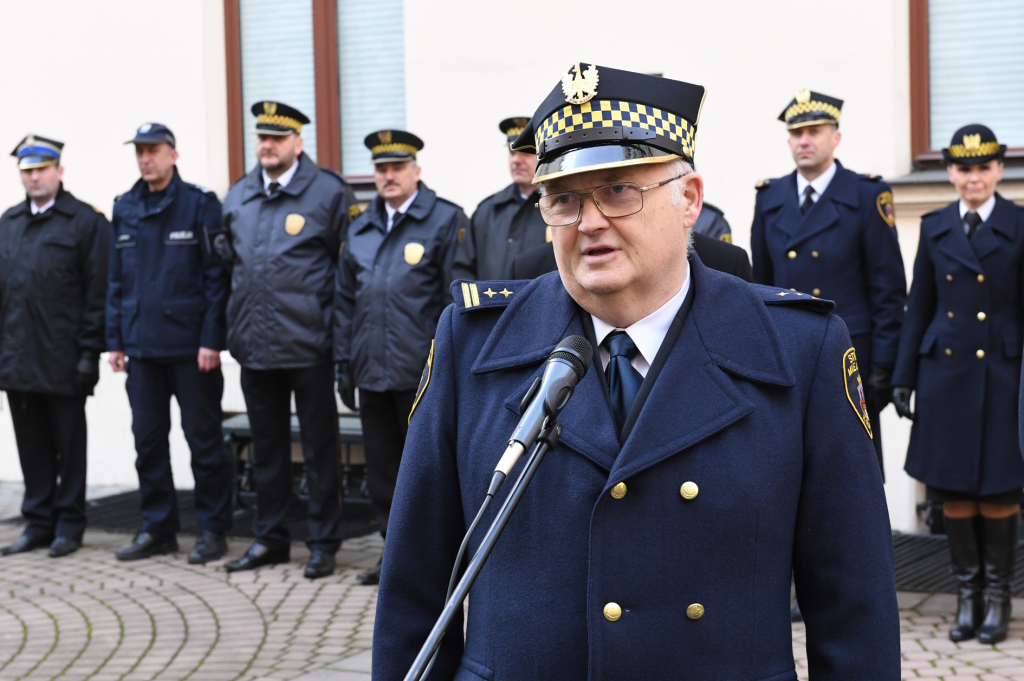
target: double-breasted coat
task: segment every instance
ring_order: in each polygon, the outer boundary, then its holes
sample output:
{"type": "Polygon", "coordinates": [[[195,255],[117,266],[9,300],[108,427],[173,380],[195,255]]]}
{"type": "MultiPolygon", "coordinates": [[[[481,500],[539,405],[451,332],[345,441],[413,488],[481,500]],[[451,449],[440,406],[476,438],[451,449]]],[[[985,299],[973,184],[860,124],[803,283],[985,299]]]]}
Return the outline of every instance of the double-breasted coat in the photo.
{"type": "Polygon", "coordinates": [[[893,384],[916,388],[916,413],[905,469],[914,478],[940,489],[990,495],[1024,487],[1024,463],[1018,441],[1017,404],[1020,384],[1022,340],[1024,336],[1024,209],[997,195],[993,212],[969,239],[964,230],[957,202],[922,217],[921,234],[893,384]]]}
{"type": "MultiPolygon", "coordinates": [[[[691,254],[691,304],[684,303],[645,380],[632,428],[622,441],[616,431],[598,361],[592,367],[559,417],[564,429],[558,447],[548,454],[471,592],[467,633],[454,621],[444,638],[432,679],[480,680],[708,678],[753,681],[795,681],[789,602],[792,571],[806,623],[811,678],[896,681],[900,673],[898,610],[895,595],[892,542],[881,479],[856,396],[856,367],[849,364],[850,337],[829,302],[744,282],[706,268],[691,254]],[[616,622],[603,615],[611,602],[622,610],[616,622]]],[[[410,426],[385,548],[374,635],[373,678],[380,681],[402,679],[440,612],[457,548],[487,489],[495,465],[519,417],[519,404],[557,342],[569,334],[586,335],[586,316],[567,293],[555,272],[531,281],[475,282],[479,295],[464,295],[463,282],[453,283],[456,303],[443,313],[410,426]]],[[[507,490],[502,489],[481,526],[489,525],[507,490]]],[[[481,529],[470,546],[471,556],[484,533],[481,529]]]]}

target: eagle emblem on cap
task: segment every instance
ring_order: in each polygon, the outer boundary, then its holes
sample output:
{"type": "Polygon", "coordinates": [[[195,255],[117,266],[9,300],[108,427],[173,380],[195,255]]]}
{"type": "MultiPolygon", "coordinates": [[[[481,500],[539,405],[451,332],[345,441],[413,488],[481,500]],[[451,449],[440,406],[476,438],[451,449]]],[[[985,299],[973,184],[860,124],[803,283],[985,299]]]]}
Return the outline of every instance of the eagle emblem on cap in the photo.
{"type": "Polygon", "coordinates": [[[277,108],[277,102],[264,102],[263,107],[265,114],[270,115],[275,115],[277,108]]]}
{"type": "Polygon", "coordinates": [[[377,136],[381,144],[392,144],[392,131],[382,131],[377,133],[377,136]]]}
{"type": "Polygon", "coordinates": [[[795,98],[798,103],[808,103],[810,100],[811,94],[809,90],[805,88],[801,90],[796,94],[795,98]]]}
{"type": "Polygon", "coordinates": [[[972,135],[963,135],[963,145],[966,150],[978,150],[981,146],[981,137],[980,133],[972,135]]]}
{"type": "Polygon", "coordinates": [[[599,77],[596,65],[591,65],[583,72],[578,60],[562,78],[562,89],[568,103],[579,105],[589,101],[596,96],[599,77]]]}

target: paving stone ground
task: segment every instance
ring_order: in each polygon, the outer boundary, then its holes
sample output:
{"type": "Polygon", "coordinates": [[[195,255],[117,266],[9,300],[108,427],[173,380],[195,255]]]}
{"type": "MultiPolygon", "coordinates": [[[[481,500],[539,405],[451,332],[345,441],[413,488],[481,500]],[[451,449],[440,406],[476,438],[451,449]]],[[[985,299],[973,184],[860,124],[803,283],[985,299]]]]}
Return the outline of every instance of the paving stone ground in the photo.
{"type": "MultiPolygon", "coordinates": [[[[81,552],[59,560],[48,558],[44,550],[0,559],[0,680],[57,679],[64,681],[166,680],[227,681],[369,681],[370,653],[377,589],[356,584],[354,575],[375,563],[383,546],[378,536],[346,541],[338,555],[339,571],[332,577],[311,582],[301,576],[308,553],[302,545],[292,545],[292,563],[228,576],[219,563],[192,567],[184,560],[193,540],[182,537],[180,554],[131,563],[116,562],[112,551],[131,540],[127,535],[88,531],[81,552]]],[[[902,593],[900,597],[904,679],[929,679],[949,681],[1024,681],[1024,619],[1014,620],[1009,640],[998,646],[983,646],[974,641],[954,645],[946,636],[952,612],[952,596],[902,593]]],[[[792,638],[799,679],[808,679],[804,625],[796,624],[792,638]]],[[[0,524],[0,545],[13,541],[21,531],[18,527],[0,524]]],[[[228,559],[239,556],[248,547],[248,540],[231,541],[228,559]]],[[[1024,618],[1024,600],[1016,600],[1014,613],[1024,618]]]]}

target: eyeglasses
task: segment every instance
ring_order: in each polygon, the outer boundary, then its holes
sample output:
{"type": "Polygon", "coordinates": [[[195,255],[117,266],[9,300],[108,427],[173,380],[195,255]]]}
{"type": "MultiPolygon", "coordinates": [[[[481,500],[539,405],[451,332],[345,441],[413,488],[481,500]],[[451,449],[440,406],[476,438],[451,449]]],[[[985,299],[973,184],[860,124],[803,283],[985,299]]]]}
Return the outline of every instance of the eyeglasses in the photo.
{"type": "Polygon", "coordinates": [[[619,183],[599,187],[589,192],[564,191],[542,196],[536,205],[540,210],[542,217],[547,225],[553,227],[566,226],[576,223],[580,218],[583,197],[592,196],[595,204],[604,216],[610,218],[626,217],[640,212],[643,207],[643,193],[657,188],[684,177],[680,175],[651,185],[643,186],[631,182],[619,183]]]}

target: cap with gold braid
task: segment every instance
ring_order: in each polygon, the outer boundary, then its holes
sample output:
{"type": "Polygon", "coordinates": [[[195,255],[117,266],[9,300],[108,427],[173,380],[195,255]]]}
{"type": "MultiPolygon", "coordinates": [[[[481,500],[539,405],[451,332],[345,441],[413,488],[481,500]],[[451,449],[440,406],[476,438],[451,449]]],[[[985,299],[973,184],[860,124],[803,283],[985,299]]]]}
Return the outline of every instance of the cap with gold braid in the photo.
{"type": "Polygon", "coordinates": [[[512,117],[504,120],[499,124],[499,128],[502,133],[506,134],[508,143],[510,147],[515,141],[529,123],[530,119],[526,117],[512,117]]]}
{"type": "Polygon", "coordinates": [[[704,86],[578,62],[569,67],[511,147],[512,151],[533,151],[538,155],[534,184],[562,176],[604,168],[671,161],[681,158],[693,162],[696,129],[706,91],[704,86]]]}
{"type": "Polygon", "coordinates": [[[778,120],[785,122],[789,130],[814,125],[828,124],[839,125],[843,100],[809,90],[803,89],[798,92],[779,116],[778,120]]]}
{"type": "Polygon", "coordinates": [[[373,164],[390,163],[399,163],[416,159],[416,153],[424,147],[423,141],[414,134],[400,130],[382,130],[369,134],[364,140],[364,144],[372,152],[372,160],[373,164]]]}
{"type": "Polygon", "coordinates": [[[974,165],[984,163],[991,160],[1003,160],[1007,146],[999,143],[993,131],[986,126],[979,124],[970,124],[961,128],[954,133],[949,147],[942,150],[943,155],[946,165],[959,164],[974,165]]]}
{"type": "Polygon", "coordinates": [[[309,118],[295,108],[279,102],[267,101],[262,101],[254,104],[251,109],[257,120],[255,130],[256,134],[265,135],[285,136],[292,134],[301,134],[302,126],[311,122],[309,118]]]}
{"type": "Polygon", "coordinates": [[[22,170],[29,170],[59,164],[62,150],[64,143],[30,134],[23,139],[10,155],[18,158],[18,167],[22,170]]]}

